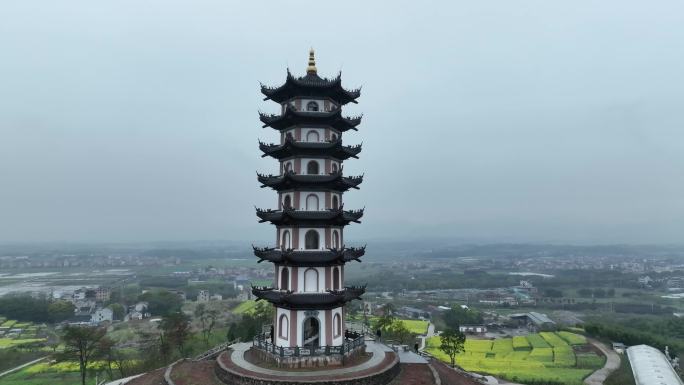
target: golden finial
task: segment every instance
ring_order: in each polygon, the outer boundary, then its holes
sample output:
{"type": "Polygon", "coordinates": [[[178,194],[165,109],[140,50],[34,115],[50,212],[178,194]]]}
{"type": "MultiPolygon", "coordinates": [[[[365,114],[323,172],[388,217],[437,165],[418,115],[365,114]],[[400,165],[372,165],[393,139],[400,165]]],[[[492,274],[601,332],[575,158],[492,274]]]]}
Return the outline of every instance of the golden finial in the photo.
{"type": "Polygon", "coordinates": [[[317,69],[315,65],[315,55],[314,50],[312,47],[309,52],[309,58],[308,62],[307,73],[313,74],[317,74],[317,69]]]}

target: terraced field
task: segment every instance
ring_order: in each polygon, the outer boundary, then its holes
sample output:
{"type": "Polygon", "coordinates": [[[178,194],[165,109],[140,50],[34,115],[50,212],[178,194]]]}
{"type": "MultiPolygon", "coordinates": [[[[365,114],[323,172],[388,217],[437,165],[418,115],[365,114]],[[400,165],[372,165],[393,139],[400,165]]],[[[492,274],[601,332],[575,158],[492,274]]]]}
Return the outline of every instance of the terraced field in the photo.
{"type": "Polygon", "coordinates": [[[41,328],[41,327],[28,322],[23,323],[13,320],[8,320],[3,317],[0,317],[0,349],[15,347],[45,342],[46,338],[38,338],[38,334],[41,328]]]}
{"type": "MultiPolygon", "coordinates": [[[[555,381],[570,385],[580,385],[585,377],[603,365],[604,358],[593,353],[575,353],[573,346],[580,346],[586,344],[586,340],[583,336],[567,332],[541,332],[543,333],[492,340],[485,340],[467,339],[464,353],[458,355],[456,359],[457,364],[469,371],[495,375],[515,382],[538,381],[555,381]]],[[[445,362],[449,362],[449,358],[439,350],[440,341],[438,337],[432,337],[427,340],[427,351],[445,362]]]]}

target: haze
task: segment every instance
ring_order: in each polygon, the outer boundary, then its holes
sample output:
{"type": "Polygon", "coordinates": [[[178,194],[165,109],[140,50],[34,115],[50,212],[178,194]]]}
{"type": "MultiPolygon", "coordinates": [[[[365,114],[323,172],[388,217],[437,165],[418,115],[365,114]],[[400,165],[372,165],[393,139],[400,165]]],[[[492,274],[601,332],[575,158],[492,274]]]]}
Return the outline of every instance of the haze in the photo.
{"type": "Polygon", "coordinates": [[[262,101],[258,83],[281,85],[288,65],[297,76],[304,73],[309,47],[315,47],[319,74],[333,77],[341,69],[346,88],[363,87],[359,104],[346,108],[347,115],[365,114],[358,133],[345,135],[346,144],[364,143],[361,159],[345,162],[345,173],[366,175],[361,190],[347,193],[345,208],[367,207],[364,223],[349,228],[350,239],[414,237],[443,237],[468,240],[587,243],[679,243],[684,229],[684,4],[680,1],[489,1],[485,2],[353,1],[336,2],[196,1],[25,1],[0,3],[0,241],[132,241],[222,239],[252,241],[273,238],[273,227],[257,224],[253,206],[275,207],[274,192],[259,188],[254,171],[276,173],[276,162],[260,158],[256,140],[276,141],[275,131],[261,128],[256,111],[278,112],[276,103],[262,101]]]}

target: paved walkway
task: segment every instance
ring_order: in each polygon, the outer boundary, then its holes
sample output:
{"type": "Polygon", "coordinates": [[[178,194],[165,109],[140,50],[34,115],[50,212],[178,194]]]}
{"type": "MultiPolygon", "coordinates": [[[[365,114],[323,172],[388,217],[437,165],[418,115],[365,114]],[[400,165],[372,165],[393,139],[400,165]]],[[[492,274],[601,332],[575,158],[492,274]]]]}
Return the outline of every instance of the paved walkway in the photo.
{"type": "Polygon", "coordinates": [[[245,352],[252,347],[252,342],[235,344],[231,346],[232,351],[230,359],[241,368],[257,373],[282,377],[309,377],[341,375],[347,375],[364,370],[369,369],[382,363],[385,357],[385,352],[392,352],[392,350],[383,344],[377,343],[373,341],[366,341],[366,352],[373,353],[372,357],[367,361],[355,366],[326,370],[320,370],[308,372],[291,372],[279,370],[272,370],[255,365],[249,362],[244,359],[245,352]]]}
{"type": "Polygon", "coordinates": [[[603,352],[606,357],[606,361],[604,367],[594,372],[584,380],[584,383],[588,385],[602,385],[607,377],[620,366],[620,356],[615,352],[604,344],[591,338],[587,338],[588,342],[595,346],[603,352]]]}
{"type": "Polygon", "coordinates": [[[428,363],[426,359],[418,354],[414,353],[416,352],[410,351],[406,352],[401,349],[397,352],[398,354],[400,363],[407,363],[426,364],[428,363]]]}
{"type": "Polygon", "coordinates": [[[426,335],[417,337],[420,339],[420,344],[419,351],[423,351],[426,347],[426,339],[430,337],[435,336],[435,328],[434,324],[430,322],[428,326],[428,329],[426,335]]]}
{"type": "Polygon", "coordinates": [[[120,379],[105,383],[104,385],[122,385],[127,383],[131,381],[136,378],[140,377],[148,373],[142,373],[144,374],[140,374],[120,379]]]}
{"type": "Polygon", "coordinates": [[[33,364],[38,363],[48,357],[46,356],[26,363],[8,370],[1,373],[0,372],[0,377],[13,373],[33,364]]]}

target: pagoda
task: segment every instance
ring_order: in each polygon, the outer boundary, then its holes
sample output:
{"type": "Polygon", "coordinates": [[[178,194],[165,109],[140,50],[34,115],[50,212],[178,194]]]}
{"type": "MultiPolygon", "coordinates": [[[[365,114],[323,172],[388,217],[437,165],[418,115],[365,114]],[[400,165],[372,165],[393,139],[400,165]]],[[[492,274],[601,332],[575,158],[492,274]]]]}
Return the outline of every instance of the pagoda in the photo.
{"type": "Polygon", "coordinates": [[[359,223],[364,211],[344,209],[343,194],[351,189],[358,189],[363,176],[343,176],[343,161],[357,157],[361,151],[361,145],[348,146],[343,144],[342,135],[350,130],[357,130],[361,117],[347,117],[342,114],[342,106],[356,102],[361,90],[348,90],[342,87],[340,74],[332,80],[318,76],[313,49],[311,50],[305,77],[294,77],[288,69],[285,84],[275,88],[260,86],[265,99],[281,104],[281,113],[277,115],[259,114],[264,127],[271,127],[281,135],[278,144],[258,143],[263,157],[270,156],[279,162],[280,170],[278,175],[257,175],[262,187],[269,187],[276,191],[278,199],[277,209],[257,209],[256,214],[260,222],[269,222],[276,227],[276,247],[253,248],[259,262],[267,261],[273,263],[275,271],[274,287],[253,287],[252,292],[258,299],[270,302],[276,309],[270,333],[255,337],[254,347],[268,353],[279,363],[306,360],[317,357],[324,357],[325,363],[344,362],[344,356],[364,348],[364,336],[345,330],[345,303],[361,297],[366,287],[344,286],[344,269],[347,262],[360,261],[366,247],[354,248],[344,246],[344,227],[353,222],[359,223]],[[342,360],[329,359],[334,356],[342,360]]]}

